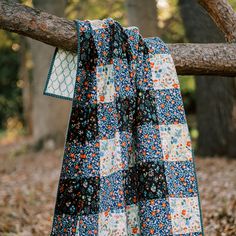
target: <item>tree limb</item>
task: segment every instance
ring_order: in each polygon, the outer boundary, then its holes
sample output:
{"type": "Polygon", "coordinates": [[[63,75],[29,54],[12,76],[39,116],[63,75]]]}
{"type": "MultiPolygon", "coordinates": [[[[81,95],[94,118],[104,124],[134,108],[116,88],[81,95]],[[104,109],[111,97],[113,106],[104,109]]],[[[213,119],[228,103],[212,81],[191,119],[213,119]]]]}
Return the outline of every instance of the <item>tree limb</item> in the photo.
{"type": "Polygon", "coordinates": [[[175,64],[177,71],[179,75],[214,75],[235,76],[236,74],[236,43],[230,44],[223,44],[225,43],[217,44],[187,44],[170,44],[168,45],[171,51],[175,64]]]}
{"type": "Polygon", "coordinates": [[[228,2],[227,0],[198,0],[199,4],[205,8],[205,9],[211,17],[221,31],[225,34],[225,38],[227,42],[236,42],[236,13],[228,2]]]}
{"type": "MultiPolygon", "coordinates": [[[[0,28],[9,31],[18,33],[48,44],[57,47],[70,51],[76,51],[77,47],[77,36],[74,22],[66,19],[62,18],[19,4],[8,3],[5,1],[0,1],[0,28]]],[[[173,56],[178,74],[187,75],[199,75],[199,74],[236,76],[236,44],[169,44],[173,56]]]]}

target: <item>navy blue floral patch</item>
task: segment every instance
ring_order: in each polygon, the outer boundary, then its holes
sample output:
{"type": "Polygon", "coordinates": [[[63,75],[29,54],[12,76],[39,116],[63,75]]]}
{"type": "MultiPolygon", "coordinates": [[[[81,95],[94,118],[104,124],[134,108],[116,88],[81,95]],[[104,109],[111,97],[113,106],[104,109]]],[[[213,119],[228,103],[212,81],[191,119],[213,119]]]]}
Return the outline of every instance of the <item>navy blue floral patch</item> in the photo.
{"type": "Polygon", "coordinates": [[[65,155],[63,160],[62,171],[62,177],[65,178],[88,178],[98,176],[100,175],[100,145],[98,140],[94,140],[88,144],[82,145],[81,146],[69,145],[65,148],[65,155]]]}
{"type": "Polygon", "coordinates": [[[162,160],[163,158],[162,147],[159,130],[159,126],[157,125],[152,125],[151,123],[147,123],[147,124],[140,126],[137,128],[136,137],[136,143],[135,150],[138,162],[146,162],[151,161],[162,160]]]}
{"type": "Polygon", "coordinates": [[[140,224],[142,225],[141,230],[141,235],[173,235],[172,232],[171,221],[170,208],[169,203],[167,199],[158,199],[156,200],[152,200],[140,202],[140,224]]]}
{"type": "Polygon", "coordinates": [[[102,139],[109,139],[114,138],[118,125],[118,117],[115,105],[114,103],[100,103],[98,106],[98,114],[99,138],[102,139]]]}
{"type": "Polygon", "coordinates": [[[159,90],[157,93],[157,99],[158,115],[159,123],[162,124],[173,124],[186,123],[186,121],[184,109],[181,96],[180,91],[179,89],[167,89],[163,90],[159,90]]]}
{"type": "Polygon", "coordinates": [[[173,162],[171,161],[169,162],[165,162],[165,171],[168,187],[169,185],[169,195],[172,197],[192,197],[197,195],[197,187],[196,178],[194,174],[193,163],[190,161],[173,162]]]}
{"type": "Polygon", "coordinates": [[[83,215],[79,217],[78,216],[78,220],[77,231],[76,231],[79,236],[97,235],[98,235],[98,221],[99,217],[98,214],[93,214],[89,215],[83,215]]]}
{"type": "Polygon", "coordinates": [[[109,210],[122,209],[124,208],[125,204],[124,198],[123,175],[122,171],[118,171],[108,176],[105,176],[101,178],[100,191],[99,195],[100,201],[99,203],[100,207],[100,212],[109,210]]]}
{"type": "Polygon", "coordinates": [[[78,219],[78,216],[74,215],[69,215],[71,214],[65,215],[67,214],[62,215],[59,215],[55,214],[54,219],[51,235],[54,236],[61,235],[70,236],[74,236],[76,235],[76,231],[78,219]]]}

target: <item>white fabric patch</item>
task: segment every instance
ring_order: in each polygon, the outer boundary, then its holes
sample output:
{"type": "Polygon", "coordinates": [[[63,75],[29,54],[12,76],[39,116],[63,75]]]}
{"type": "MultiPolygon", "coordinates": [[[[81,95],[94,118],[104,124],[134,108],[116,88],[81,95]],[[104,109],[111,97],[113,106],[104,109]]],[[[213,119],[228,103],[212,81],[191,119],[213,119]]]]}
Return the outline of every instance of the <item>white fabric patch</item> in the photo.
{"type": "Polygon", "coordinates": [[[191,197],[187,198],[169,198],[171,214],[171,219],[173,231],[174,234],[185,234],[197,232],[201,232],[200,209],[199,211],[198,197],[191,197]]]}
{"type": "Polygon", "coordinates": [[[110,65],[98,66],[96,69],[97,88],[97,101],[100,103],[114,102],[115,89],[114,82],[114,77],[113,64],[108,64],[110,65]]]}
{"type": "Polygon", "coordinates": [[[114,212],[109,211],[105,212],[99,213],[99,217],[98,224],[99,225],[98,234],[100,236],[127,236],[127,220],[125,212],[114,212]]]}
{"type": "Polygon", "coordinates": [[[158,90],[165,89],[179,88],[179,84],[177,75],[173,60],[170,54],[156,54],[150,58],[150,63],[151,67],[152,77],[154,89],[158,90]]]}
{"type": "Polygon", "coordinates": [[[106,176],[118,171],[124,168],[122,161],[121,154],[120,140],[119,133],[117,132],[114,139],[100,140],[100,172],[101,176],[106,176]]]}
{"type": "Polygon", "coordinates": [[[163,159],[166,161],[188,161],[192,160],[192,149],[190,137],[188,128],[187,124],[174,124],[172,125],[160,125],[160,135],[162,146],[163,155],[163,159]]]}

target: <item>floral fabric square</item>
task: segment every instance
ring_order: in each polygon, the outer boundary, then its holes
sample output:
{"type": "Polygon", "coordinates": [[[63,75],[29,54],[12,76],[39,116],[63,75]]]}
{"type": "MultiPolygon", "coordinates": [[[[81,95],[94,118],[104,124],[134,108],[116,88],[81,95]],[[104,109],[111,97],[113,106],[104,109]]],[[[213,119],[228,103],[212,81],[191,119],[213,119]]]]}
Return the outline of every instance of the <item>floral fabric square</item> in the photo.
{"type": "Polygon", "coordinates": [[[170,54],[154,54],[150,59],[150,60],[152,75],[154,89],[158,90],[165,89],[179,88],[179,84],[178,79],[176,74],[176,70],[173,63],[173,60],[170,54]]]}
{"type": "Polygon", "coordinates": [[[143,201],[144,200],[154,199],[158,199],[167,197],[168,193],[166,178],[165,174],[164,163],[161,161],[157,161],[153,162],[143,162],[139,164],[138,165],[138,192],[139,200],[143,201]]]}
{"type": "Polygon", "coordinates": [[[100,175],[100,149],[99,147],[100,145],[98,140],[94,140],[94,141],[88,144],[82,145],[79,147],[74,145],[70,145],[68,144],[65,148],[65,157],[63,161],[62,170],[62,177],[67,178],[88,178],[98,176],[100,175]]]}
{"type": "Polygon", "coordinates": [[[121,156],[123,157],[124,163],[124,170],[126,170],[130,167],[133,167],[135,164],[137,160],[136,160],[137,158],[135,150],[135,145],[136,141],[134,135],[128,132],[124,132],[124,131],[120,133],[121,156]]]}
{"type": "Polygon", "coordinates": [[[101,212],[111,210],[118,210],[123,209],[125,205],[124,196],[124,184],[123,175],[122,171],[118,171],[108,176],[101,177],[101,180],[99,194],[99,207],[100,207],[99,211],[101,212]]]}
{"type": "Polygon", "coordinates": [[[138,162],[145,162],[158,160],[162,160],[163,156],[162,151],[162,146],[160,137],[159,126],[157,125],[153,125],[149,123],[146,124],[138,127],[137,130],[137,143],[135,147],[137,159],[138,162]]]}
{"type": "Polygon", "coordinates": [[[95,105],[89,105],[81,106],[78,104],[73,104],[70,119],[70,123],[68,127],[67,142],[72,144],[79,145],[83,145],[87,143],[92,142],[97,138],[98,134],[98,117],[97,106],[95,105]]]}
{"type": "Polygon", "coordinates": [[[160,136],[162,147],[163,156],[163,160],[168,161],[181,161],[192,160],[192,147],[188,128],[187,124],[176,124],[172,125],[160,125],[160,136]]]}
{"type": "Polygon", "coordinates": [[[165,162],[165,173],[167,181],[168,191],[170,197],[190,197],[197,196],[197,185],[196,178],[194,172],[194,167],[192,162],[190,161],[181,161],[177,162],[165,162]]]}
{"type": "Polygon", "coordinates": [[[114,139],[100,140],[100,175],[102,176],[106,176],[123,169],[125,165],[124,161],[122,160],[120,142],[120,136],[118,132],[117,132],[114,139]]]}
{"type": "Polygon", "coordinates": [[[158,90],[157,93],[157,98],[158,116],[158,120],[160,125],[169,124],[178,124],[180,123],[185,125],[186,121],[184,109],[181,95],[179,89],[166,89],[164,90],[158,90]]]}
{"type": "Polygon", "coordinates": [[[131,78],[129,71],[128,70],[129,65],[127,61],[122,60],[121,58],[118,58],[114,60],[114,72],[115,88],[117,95],[122,98],[133,97],[135,96],[135,88],[134,83],[135,83],[133,75],[131,78]]]}
{"type": "Polygon", "coordinates": [[[114,103],[102,103],[98,104],[98,119],[99,139],[110,139],[114,138],[114,137],[119,125],[118,124],[118,120],[116,108],[114,103]]]}
{"type": "Polygon", "coordinates": [[[54,235],[65,235],[76,236],[76,227],[77,229],[78,216],[65,214],[61,215],[59,214],[55,214],[53,224],[52,230],[51,234],[54,235]]]}
{"type": "Polygon", "coordinates": [[[201,231],[200,214],[199,209],[199,205],[197,197],[190,197],[188,198],[170,198],[169,200],[170,204],[171,216],[172,227],[173,229],[173,234],[185,234],[197,232],[201,231]]]}
{"type": "Polygon", "coordinates": [[[98,214],[92,214],[90,215],[83,215],[79,217],[78,218],[76,233],[76,236],[83,236],[94,235],[94,236],[98,235],[98,214]]]}
{"type": "Polygon", "coordinates": [[[139,210],[139,206],[134,204],[135,205],[130,205],[126,206],[127,218],[127,225],[128,225],[127,229],[128,233],[127,235],[139,236],[140,234],[140,221],[139,210]]]}
{"type": "Polygon", "coordinates": [[[125,213],[120,211],[116,212],[110,211],[106,211],[99,214],[99,218],[98,222],[99,226],[99,236],[115,236],[113,235],[120,236],[127,236],[127,226],[126,228],[127,222],[127,218],[125,213]]]}
{"type": "Polygon", "coordinates": [[[123,173],[124,183],[124,198],[127,206],[128,205],[132,205],[138,203],[139,199],[139,180],[138,169],[137,165],[133,165],[135,166],[130,167],[128,171],[124,171],[123,173]]]}
{"type": "Polygon", "coordinates": [[[135,106],[136,106],[135,111],[135,125],[138,126],[146,124],[155,125],[159,124],[158,123],[158,111],[156,101],[156,94],[154,91],[150,90],[137,90],[137,94],[135,106]]]}
{"type": "Polygon", "coordinates": [[[89,178],[83,178],[79,179],[75,178],[61,178],[59,184],[60,186],[58,190],[56,208],[56,213],[59,215],[65,215],[63,214],[72,215],[85,215],[94,214],[99,211],[99,200],[100,178],[98,177],[93,177],[89,178]]]}
{"type": "Polygon", "coordinates": [[[116,106],[117,115],[118,121],[118,128],[120,132],[124,132],[123,131],[132,133],[134,125],[133,127],[133,125],[135,121],[136,114],[135,113],[135,105],[136,101],[135,97],[127,97],[125,98],[119,97],[115,100],[116,106]]]}
{"type": "Polygon", "coordinates": [[[115,88],[114,84],[113,65],[111,64],[112,65],[98,66],[96,70],[97,86],[97,101],[101,103],[110,102],[114,101],[115,88]]]}
{"type": "Polygon", "coordinates": [[[140,235],[168,235],[172,235],[171,216],[170,212],[170,208],[168,200],[164,199],[151,199],[151,200],[143,202],[140,203],[140,221],[142,226],[140,235]]]}

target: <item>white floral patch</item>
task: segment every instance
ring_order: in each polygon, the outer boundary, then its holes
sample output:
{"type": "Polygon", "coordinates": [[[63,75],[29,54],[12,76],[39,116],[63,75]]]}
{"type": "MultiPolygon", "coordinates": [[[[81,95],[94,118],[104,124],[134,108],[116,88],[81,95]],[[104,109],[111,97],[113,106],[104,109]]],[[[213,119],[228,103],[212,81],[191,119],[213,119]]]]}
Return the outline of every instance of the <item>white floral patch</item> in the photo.
{"type": "Polygon", "coordinates": [[[90,21],[92,29],[95,30],[103,28],[104,22],[103,20],[92,20],[90,21]]]}
{"type": "Polygon", "coordinates": [[[118,171],[124,168],[121,156],[120,137],[119,133],[117,132],[114,139],[100,140],[100,172],[101,176],[106,176],[118,171]]]}
{"type": "Polygon", "coordinates": [[[173,234],[186,234],[196,232],[201,232],[201,227],[200,212],[199,208],[198,199],[197,197],[191,197],[187,198],[169,198],[171,214],[171,219],[173,231],[173,234]]]}
{"type": "Polygon", "coordinates": [[[170,54],[155,54],[154,56],[150,58],[150,63],[151,67],[152,77],[154,89],[158,90],[160,89],[164,89],[179,88],[179,83],[176,71],[173,60],[170,54]]]}
{"type": "Polygon", "coordinates": [[[100,213],[99,212],[98,227],[98,235],[101,236],[127,236],[127,220],[126,216],[124,212],[115,212],[108,211],[100,213]]]}
{"type": "Polygon", "coordinates": [[[160,133],[162,148],[163,155],[163,159],[166,161],[181,161],[192,160],[192,147],[189,133],[187,124],[176,124],[172,125],[160,125],[160,133]]]}
{"type": "Polygon", "coordinates": [[[111,63],[110,65],[100,66],[99,65],[96,69],[97,88],[97,100],[99,103],[103,103],[110,102],[114,101],[115,88],[114,83],[114,79],[113,66],[111,63]]]}
{"type": "Polygon", "coordinates": [[[137,205],[127,205],[126,208],[127,215],[128,231],[128,235],[140,235],[140,222],[139,213],[139,209],[137,205]]]}

